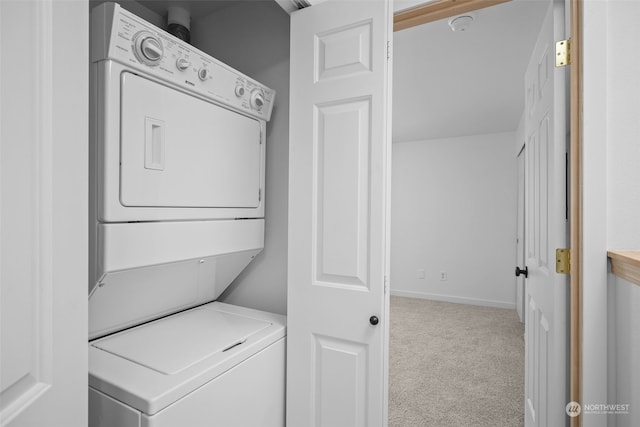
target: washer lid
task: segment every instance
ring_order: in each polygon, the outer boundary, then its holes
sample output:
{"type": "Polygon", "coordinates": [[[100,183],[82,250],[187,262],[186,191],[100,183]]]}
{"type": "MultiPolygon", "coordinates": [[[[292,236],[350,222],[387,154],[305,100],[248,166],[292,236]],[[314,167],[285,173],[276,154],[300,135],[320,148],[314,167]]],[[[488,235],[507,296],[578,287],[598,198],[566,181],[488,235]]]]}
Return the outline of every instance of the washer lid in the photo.
{"type": "Polygon", "coordinates": [[[240,315],[215,310],[205,306],[149,323],[94,342],[92,346],[166,375],[175,374],[217,353],[222,353],[243,343],[251,336],[272,325],[272,323],[240,315]]]}

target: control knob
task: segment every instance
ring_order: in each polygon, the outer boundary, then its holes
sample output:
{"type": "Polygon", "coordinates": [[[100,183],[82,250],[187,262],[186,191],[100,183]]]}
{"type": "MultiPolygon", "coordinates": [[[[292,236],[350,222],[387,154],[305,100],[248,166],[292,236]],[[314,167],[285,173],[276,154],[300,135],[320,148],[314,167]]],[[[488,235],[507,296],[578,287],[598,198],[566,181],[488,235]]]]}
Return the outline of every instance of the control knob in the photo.
{"type": "Polygon", "coordinates": [[[261,89],[256,89],[254,90],[253,90],[251,95],[250,102],[252,108],[258,111],[260,111],[264,105],[265,101],[264,94],[261,89]]]}
{"type": "Polygon", "coordinates": [[[203,67],[198,72],[198,76],[202,82],[209,78],[210,74],[209,70],[208,69],[203,67]]]}
{"type": "Polygon", "coordinates": [[[161,41],[151,33],[147,31],[141,31],[134,36],[134,52],[139,61],[148,65],[153,66],[158,65],[163,57],[163,47],[161,41]]]}
{"type": "Polygon", "coordinates": [[[241,97],[245,94],[245,90],[244,86],[240,85],[237,85],[235,89],[235,95],[240,98],[241,97]]]}
{"type": "Polygon", "coordinates": [[[191,64],[187,59],[183,58],[179,58],[176,62],[176,67],[181,71],[183,71],[187,69],[191,64]]]}

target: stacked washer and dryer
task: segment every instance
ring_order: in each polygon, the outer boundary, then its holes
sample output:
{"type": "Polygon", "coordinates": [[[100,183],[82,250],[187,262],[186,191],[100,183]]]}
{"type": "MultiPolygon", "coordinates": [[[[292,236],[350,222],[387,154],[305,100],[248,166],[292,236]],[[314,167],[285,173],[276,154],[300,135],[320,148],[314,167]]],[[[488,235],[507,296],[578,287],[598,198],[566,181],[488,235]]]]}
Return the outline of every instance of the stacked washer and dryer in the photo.
{"type": "Polygon", "coordinates": [[[93,9],[91,52],[92,116],[91,169],[89,317],[89,386],[90,426],[128,427],[195,426],[284,426],[285,394],[285,317],[214,301],[264,247],[265,128],[273,107],[274,91],[121,8],[117,3],[105,3],[93,9]]]}

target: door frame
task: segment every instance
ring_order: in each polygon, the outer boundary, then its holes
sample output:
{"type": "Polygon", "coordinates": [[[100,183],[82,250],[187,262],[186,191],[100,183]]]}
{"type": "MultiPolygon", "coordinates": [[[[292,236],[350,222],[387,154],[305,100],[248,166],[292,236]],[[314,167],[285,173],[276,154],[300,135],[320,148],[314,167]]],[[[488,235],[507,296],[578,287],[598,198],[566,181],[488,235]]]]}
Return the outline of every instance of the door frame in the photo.
{"type": "MultiPolygon", "coordinates": [[[[525,228],[526,220],[525,212],[526,196],[525,170],[526,162],[525,155],[526,145],[526,141],[523,140],[522,146],[518,151],[516,158],[518,165],[518,181],[517,204],[516,227],[517,225],[516,241],[516,261],[515,265],[519,267],[526,265],[525,255],[526,241],[526,232],[525,228]],[[520,246],[522,249],[522,255],[519,251],[520,246]]],[[[516,277],[516,310],[522,323],[526,322],[525,310],[526,278],[516,277]],[[520,284],[522,284],[522,289],[518,293],[520,284]]]]}
{"type": "MultiPolygon", "coordinates": [[[[570,339],[570,400],[582,404],[582,340],[583,334],[582,327],[583,305],[582,296],[583,282],[582,278],[583,208],[583,175],[582,163],[583,125],[582,121],[583,99],[583,47],[582,42],[583,0],[569,0],[570,36],[570,98],[569,102],[570,118],[569,186],[570,198],[569,208],[570,232],[570,339]]],[[[578,427],[582,425],[582,415],[571,418],[570,427],[578,427]]]]}
{"type": "MultiPolygon", "coordinates": [[[[570,377],[569,381],[570,401],[582,404],[582,294],[583,282],[581,273],[583,232],[582,221],[583,216],[582,205],[583,198],[582,187],[582,162],[583,126],[581,112],[583,108],[583,56],[582,30],[583,14],[583,0],[566,0],[570,25],[570,72],[569,119],[570,137],[569,168],[569,184],[568,188],[570,200],[569,207],[570,233],[570,264],[569,349],[570,377]]],[[[394,32],[442,19],[496,5],[511,0],[437,0],[416,7],[394,13],[394,32]]],[[[578,427],[582,425],[582,414],[570,419],[570,427],[578,427]]]]}

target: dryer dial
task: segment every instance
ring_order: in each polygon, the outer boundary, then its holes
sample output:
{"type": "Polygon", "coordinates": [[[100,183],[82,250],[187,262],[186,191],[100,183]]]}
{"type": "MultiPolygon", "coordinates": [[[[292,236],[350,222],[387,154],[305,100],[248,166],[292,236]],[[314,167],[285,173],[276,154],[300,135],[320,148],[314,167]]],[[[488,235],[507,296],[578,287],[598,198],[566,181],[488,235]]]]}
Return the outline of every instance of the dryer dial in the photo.
{"type": "Polygon", "coordinates": [[[160,40],[148,31],[141,31],[134,36],[134,51],[139,61],[148,65],[153,66],[158,65],[163,57],[163,47],[160,40]]]}
{"type": "Polygon", "coordinates": [[[210,73],[208,69],[203,67],[204,68],[200,68],[198,72],[198,76],[202,82],[206,80],[210,77],[210,73]]]}
{"type": "Polygon", "coordinates": [[[181,71],[183,71],[187,69],[191,64],[187,59],[183,58],[179,58],[176,62],[176,67],[181,71]]]}
{"type": "Polygon", "coordinates": [[[251,94],[250,102],[252,108],[258,111],[260,111],[264,105],[265,101],[264,94],[262,90],[258,89],[254,89],[251,94]]]}

